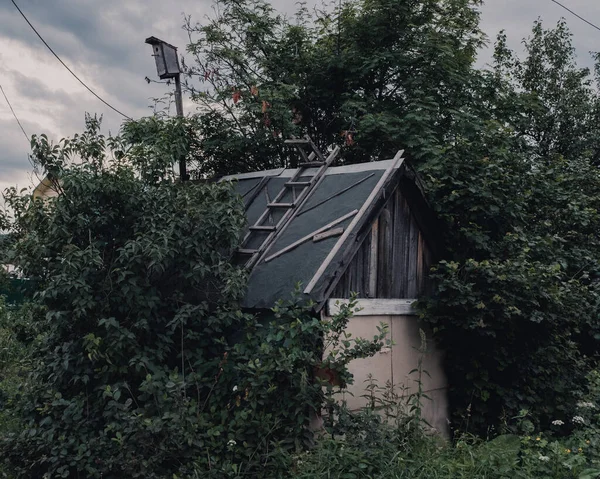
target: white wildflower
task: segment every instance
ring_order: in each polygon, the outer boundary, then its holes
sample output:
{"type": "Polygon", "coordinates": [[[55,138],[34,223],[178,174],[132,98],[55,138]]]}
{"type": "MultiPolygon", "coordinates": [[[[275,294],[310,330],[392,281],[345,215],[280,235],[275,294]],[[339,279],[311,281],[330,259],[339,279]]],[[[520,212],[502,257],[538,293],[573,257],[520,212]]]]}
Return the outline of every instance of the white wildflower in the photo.
{"type": "Polygon", "coordinates": [[[539,460],[545,462],[546,462],[550,460],[550,457],[549,456],[539,455],[539,460]]]}
{"type": "Polygon", "coordinates": [[[572,418],[573,423],[580,424],[585,424],[585,421],[583,417],[577,415],[572,418]]]}
{"type": "Polygon", "coordinates": [[[234,392],[238,391],[238,387],[236,384],[233,388],[233,392],[234,392]]]}
{"type": "Polygon", "coordinates": [[[237,444],[235,440],[231,439],[230,439],[227,444],[230,447],[232,447],[236,445],[237,444]]]}
{"type": "Polygon", "coordinates": [[[556,426],[560,426],[565,424],[564,423],[562,420],[555,420],[551,422],[553,423],[552,424],[556,426]]]}
{"type": "Polygon", "coordinates": [[[578,402],[577,405],[580,408],[589,409],[593,409],[596,407],[594,403],[590,402],[580,401],[582,402],[578,402]]]}

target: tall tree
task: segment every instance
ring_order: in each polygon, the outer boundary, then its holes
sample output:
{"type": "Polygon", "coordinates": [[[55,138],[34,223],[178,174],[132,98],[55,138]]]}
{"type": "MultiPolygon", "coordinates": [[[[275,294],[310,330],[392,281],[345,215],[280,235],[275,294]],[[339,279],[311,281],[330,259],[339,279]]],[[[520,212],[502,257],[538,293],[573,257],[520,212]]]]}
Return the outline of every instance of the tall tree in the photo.
{"type": "Polygon", "coordinates": [[[600,307],[600,243],[597,233],[600,227],[600,173],[597,167],[597,122],[598,96],[589,70],[577,67],[567,25],[560,21],[555,29],[545,30],[539,21],[534,24],[531,37],[525,42],[526,52],[523,59],[507,48],[504,33],[497,39],[494,69],[479,73],[475,114],[441,156],[428,158],[423,167],[433,203],[447,223],[448,256],[432,272],[438,284],[435,296],[429,300],[426,315],[449,353],[451,393],[456,422],[484,433],[491,424],[518,414],[520,409],[528,409],[536,420],[546,425],[555,418],[568,419],[573,398],[582,391],[586,371],[597,366],[600,307]]]}
{"type": "Polygon", "coordinates": [[[428,155],[450,135],[457,115],[470,99],[471,68],[483,37],[478,28],[479,13],[474,7],[481,3],[475,0],[350,0],[335,9],[310,15],[306,9],[299,9],[294,21],[280,16],[263,0],[221,0],[217,2],[216,16],[203,25],[187,22],[193,64],[186,65],[192,97],[201,107],[200,129],[201,147],[198,157],[199,171],[215,173],[252,170],[287,165],[289,151],[283,145],[283,140],[293,135],[310,134],[322,149],[336,143],[346,145],[345,162],[355,162],[386,158],[405,147],[416,160],[428,155]]]}
{"type": "Polygon", "coordinates": [[[540,158],[558,154],[569,159],[586,158],[594,164],[600,164],[600,148],[598,140],[600,133],[600,97],[597,91],[599,77],[589,70],[578,66],[571,33],[564,20],[559,21],[554,29],[544,29],[541,19],[534,23],[530,37],[524,41],[526,56],[522,59],[507,47],[505,33],[499,34],[495,47],[493,69],[494,85],[498,93],[496,107],[500,117],[504,119],[521,135],[527,140],[533,154],[540,158]]]}

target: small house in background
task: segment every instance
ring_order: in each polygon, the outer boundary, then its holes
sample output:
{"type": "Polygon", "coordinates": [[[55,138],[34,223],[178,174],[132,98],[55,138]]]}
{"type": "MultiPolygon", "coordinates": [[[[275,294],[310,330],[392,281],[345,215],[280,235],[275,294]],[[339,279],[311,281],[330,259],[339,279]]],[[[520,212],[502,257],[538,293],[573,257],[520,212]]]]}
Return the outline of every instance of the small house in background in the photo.
{"type": "Polygon", "coordinates": [[[45,176],[40,182],[34,189],[32,193],[33,200],[43,200],[55,197],[59,195],[59,182],[56,180],[52,180],[49,176],[45,176]]]}
{"type": "Polygon", "coordinates": [[[421,378],[425,393],[432,399],[423,402],[423,415],[430,425],[444,435],[447,431],[447,386],[443,365],[443,355],[430,340],[424,355],[419,351],[421,344],[420,329],[424,328],[415,313],[413,302],[429,292],[427,273],[436,255],[436,226],[415,172],[405,164],[401,151],[391,160],[336,167],[330,167],[339,153],[338,147],[324,156],[308,138],[287,141],[297,148],[303,159],[298,168],[272,170],[229,176],[225,180],[236,180],[236,188],[244,198],[248,227],[236,260],[251,269],[244,307],[258,310],[271,308],[279,298],[288,298],[299,282],[306,297],[316,302],[316,311],[325,317],[334,314],[340,301],[347,301],[353,292],[358,294],[360,311],[351,319],[348,328],[354,337],[373,338],[380,322],[386,323],[394,346],[379,352],[375,357],[353,361],[349,367],[355,378],[345,396],[348,406],[355,411],[365,405],[365,381],[370,373],[381,387],[390,382],[398,393],[410,394],[416,390],[416,376],[409,374],[423,357],[422,369],[428,371],[421,378]]]}

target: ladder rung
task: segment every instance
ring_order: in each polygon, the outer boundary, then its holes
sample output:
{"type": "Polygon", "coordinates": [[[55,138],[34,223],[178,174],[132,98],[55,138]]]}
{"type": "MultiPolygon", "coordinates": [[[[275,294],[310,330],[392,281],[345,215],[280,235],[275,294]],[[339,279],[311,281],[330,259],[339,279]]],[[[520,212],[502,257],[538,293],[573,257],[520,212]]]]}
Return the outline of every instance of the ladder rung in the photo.
{"type": "Polygon", "coordinates": [[[299,166],[300,167],[313,167],[322,166],[326,163],[323,162],[317,161],[313,162],[300,163],[299,166]]]}
{"type": "Polygon", "coordinates": [[[255,253],[259,250],[253,249],[238,249],[237,252],[241,254],[250,255],[256,254],[255,253]]]}
{"type": "Polygon", "coordinates": [[[284,184],[286,185],[284,186],[291,187],[307,187],[311,185],[311,182],[288,182],[284,184]]]}
{"type": "Polygon", "coordinates": [[[276,231],[276,226],[270,226],[264,225],[266,226],[250,226],[250,228],[249,229],[253,231],[276,231]]]}
{"type": "Polygon", "coordinates": [[[290,208],[294,207],[294,203],[269,203],[267,206],[271,208],[290,208]]]}

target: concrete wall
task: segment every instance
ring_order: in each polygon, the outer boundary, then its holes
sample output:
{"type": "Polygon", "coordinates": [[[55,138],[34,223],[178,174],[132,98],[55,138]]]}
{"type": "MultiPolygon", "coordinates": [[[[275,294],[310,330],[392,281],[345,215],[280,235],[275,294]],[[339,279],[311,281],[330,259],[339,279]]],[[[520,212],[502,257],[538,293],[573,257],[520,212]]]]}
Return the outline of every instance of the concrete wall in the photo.
{"type": "MultiPolygon", "coordinates": [[[[371,358],[353,360],[348,367],[354,376],[354,383],[347,388],[348,393],[342,396],[351,410],[357,410],[366,405],[369,399],[361,397],[366,394],[367,378],[370,373],[377,381],[378,385],[384,387],[389,380],[397,394],[404,394],[404,398],[417,391],[417,373],[409,374],[411,370],[417,368],[420,355],[419,349],[421,345],[420,329],[426,330],[416,316],[380,315],[364,315],[351,317],[347,330],[355,337],[371,338],[377,334],[377,327],[381,322],[388,325],[389,336],[395,344],[390,348],[385,348],[371,358]]],[[[422,374],[421,379],[424,390],[431,400],[423,399],[422,404],[423,416],[434,429],[443,435],[448,436],[448,421],[447,384],[443,364],[443,353],[428,339],[426,352],[422,356],[422,368],[429,374],[422,374]]]]}

